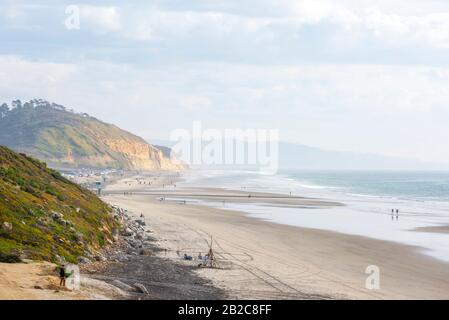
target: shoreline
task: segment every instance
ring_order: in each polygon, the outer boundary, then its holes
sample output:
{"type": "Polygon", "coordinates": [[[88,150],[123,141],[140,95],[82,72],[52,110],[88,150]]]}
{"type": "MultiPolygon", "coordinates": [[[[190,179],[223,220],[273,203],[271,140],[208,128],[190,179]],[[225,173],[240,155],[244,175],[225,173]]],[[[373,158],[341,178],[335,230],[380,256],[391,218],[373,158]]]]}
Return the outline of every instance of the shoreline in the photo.
{"type": "MultiPolygon", "coordinates": [[[[420,247],[331,231],[280,224],[251,216],[246,212],[208,206],[194,201],[223,201],[236,204],[250,204],[262,200],[275,207],[284,206],[288,208],[320,207],[324,208],[336,206],[344,210],[345,206],[335,202],[315,198],[295,197],[280,197],[267,193],[253,193],[252,197],[242,196],[248,192],[214,188],[177,188],[173,186],[181,178],[151,173],[151,176],[127,176],[107,184],[102,199],[111,205],[124,223],[122,232],[117,236],[116,242],[101,253],[102,257],[81,265],[81,291],[69,291],[56,287],[57,276],[49,271],[49,267],[34,263],[20,265],[31,278],[28,284],[22,284],[17,281],[0,283],[0,287],[13,293],[2,297],[9,299],[207,299],[396,299],[449,299],[449,268],[447,263],[423,254],[420,247]],[[367,267],[377,265],[380,271],[380,290],[366,289],[367,267]],[[211,242],[217,262],[217,268],[199,268],[196,256],[208,252],[211,242]],[[193,193],[192,201],[184,202],[176,198],[176,193],[193,193]],[[182,259],[184,253],[193,256],[192,262],[182,259]],[[160,200],[161,189],[165,194],[170,193],[164,201],[160,200]],[[32,286],[37,281],[45,281],[44,285],[32,286]],[[142,183],[146,179],[152,181],[151,185],[142,183]]],[[[0,272],[7,277],[13,272],[4,265],[0,265],[0,272]]],[[[435,229],[414,230],[440,232],[448,229],[442,226],[435,229]]]]}
{"type": "Polygon", "coordinates": [[[437,233],[442,234],[449,234],[449,225],[440,225],[442,226],[437,226],[419,227],[412,230],[412,231],[421,232],[437,233]]]}
{"type": "MultiPolygon", "coordinates": [[[[168,249],[167,257],[175,262],[184,263],[179,256],[183,251],[195,257],[200,251],[206,252],[211,235],[224,270],[200,268],[195,273],[211,281],[212,285],[225,291],[227,298],[248,299],[429,299],[449,299],[449,271],[448,264],[427,256],[419,252],[419,248],[391,242],[321,230],[282,225],[250,217],[245,213],[208,207],[203,205],[165,201],[160,201],[156,195],[130,195],[116,194],[103,196],[105,201],[127,209],[137,214],[143,213],[152,231],[157,245],[168,249]],[[378,265],[381,272],[381,290],[369,290],[365,288],[366,268],[371,265],[378,265]]],[[[204,188],[203,192],[218,192],[204,188]]],[[[224,189],[223,193],[233,192],[224,189]]]]}
{"type": "MultiPolygon", "coordinates": [[[[157,197],[166,202],[194,205],[202,205],[212,208],[243,212],[250,217],[273,223],[311,229],[324,230],[349,235],[366,237],[371,239],[387,241],[420,248],[421,253],[445,262],[449,262],[449,250],[443,245],[447,240],[447,226],[441,223],[437,225],[433,222],[429,222],[417,220],[415,212],[401,211],[400,218],[392,216],[385,203],[368,203],[363,207],[350,202],[341,202],[328,198],[309,197],[279,193],[261,192],[212,187],[186,187],[181,183],[181,187],[173,188],[144,188],[134,188],[129,192],[125,189],[121,190],[116,187],[114,191],[106,191],[103,195],[120,195],[157,197]],[[382,206],[383,210],[367,209],[374,205],[382,206]],[[420,231],[415,233],[409,231],[420,231]],[[435,245],[426,245],[431,243],[435,245]]],[[[423,214],[422,219],[426,219],[423,214]]]]}

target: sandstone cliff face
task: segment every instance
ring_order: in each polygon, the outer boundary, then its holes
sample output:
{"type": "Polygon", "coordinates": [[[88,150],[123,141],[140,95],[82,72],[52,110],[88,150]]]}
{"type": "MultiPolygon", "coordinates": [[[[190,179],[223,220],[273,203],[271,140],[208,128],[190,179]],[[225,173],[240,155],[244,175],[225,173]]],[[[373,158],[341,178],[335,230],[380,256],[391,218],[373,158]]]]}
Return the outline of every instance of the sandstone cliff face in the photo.
{"type": "Polygon", "coordinates": [[[66,111],[62,106],[51,104],[42,100],[37,104],[29,103],[25,106],[8,111],[0,120],[0,143],[18,151],[28,153],[54,166],[109,168],[132,170],[181,170],[185,167],[171,158],[141,138],[132,134],[113,125],[102,122],[85,114],[78,114],[66,111]]]}
{"type": "Polygon", "coordinates": [[[156,149],[149,145],[145,143],[138,141],[127,139],[106,139],[102,142],[112,150],[123,155],[125,159],[129,162],[128,166],[131,168],[146,170],[155,170],[161,168],[161,158],[158,153],[156,149]]]}
{"type": "Polygon", "coordinates": [[[129,167],[131,168],[143,170],[178,170],[182,169],[182,166],[171,159],[164,156],[161,151],[144,141],[140,141],[124,139],[117,139],[113,140],[107,138],[104,142],[110,149],[123,154],[129,163],[129,167]]]}

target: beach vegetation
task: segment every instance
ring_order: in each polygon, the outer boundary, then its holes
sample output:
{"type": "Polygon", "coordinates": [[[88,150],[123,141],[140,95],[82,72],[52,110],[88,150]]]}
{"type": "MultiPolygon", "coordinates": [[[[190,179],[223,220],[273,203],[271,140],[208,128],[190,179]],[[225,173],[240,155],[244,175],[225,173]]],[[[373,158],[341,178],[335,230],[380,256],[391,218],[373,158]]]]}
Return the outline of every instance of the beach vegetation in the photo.
{"type": "Polygon", "coordinates": [[[87,190],[63,177],[60,173],[49,168],[42,162],[26,155],[17,153],[0,145],[0,262],[17,262],[24,258],[57,262],[62,257],[69,262],[76,262],[78,257],[89,251],[96,251],[112,240],[112,229],[118,224],[111,215],[111,209],[91,191],[87,190]]]}

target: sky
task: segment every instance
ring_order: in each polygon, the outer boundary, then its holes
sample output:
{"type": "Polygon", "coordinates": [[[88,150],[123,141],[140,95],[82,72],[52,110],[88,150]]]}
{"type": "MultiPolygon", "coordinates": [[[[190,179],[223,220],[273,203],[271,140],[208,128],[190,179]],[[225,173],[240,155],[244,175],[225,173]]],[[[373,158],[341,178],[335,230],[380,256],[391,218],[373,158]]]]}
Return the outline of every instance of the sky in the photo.
{"type": "Polygon", "coordinates": [[[279,129],[280,139],[333,150],[356,151],[419,159],[432,162],[449,162],[449,0],[225,0],[88,1],[0,0],[0,100],[42,98],[97,117],[148,139],[167,139],[173,130],[192,127],[192,121],[201,120],[204,128],[279,129]],[[79,28],[73,28],[73,14],[79,12],[79,28]]]}

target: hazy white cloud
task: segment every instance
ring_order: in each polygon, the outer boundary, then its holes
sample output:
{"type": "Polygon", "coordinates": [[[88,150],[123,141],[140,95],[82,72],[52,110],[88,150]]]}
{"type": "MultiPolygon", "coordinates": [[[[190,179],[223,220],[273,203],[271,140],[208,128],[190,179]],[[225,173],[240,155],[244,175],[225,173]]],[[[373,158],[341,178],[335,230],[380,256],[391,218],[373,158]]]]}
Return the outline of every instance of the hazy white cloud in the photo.
{"type": "Polygon", "coordinates": [[[14,6],[10,6],[1,11],[0,11],[3,17],[8,21],[13,21],[18,19],[21,18],[22,14],[21,10],[18,7],[14,6]]]}
{"type": "Polygon", "coordinates": [[[188,110],[202,109],[205,111],[212,106],[212,102],[208,97],[202,96],[195,96],[189,95],[191,96],[185,96],[181,98],[180,103],[179,101],[180,106],[184,107],[188,110]]]}
{"type": "Polygon", "coordinates": [[[0,56],[0,77],[2,80],[0,84],[0,96],[6,99],[13,99],[13,97],[30,97],[31,95],[40,96],[44,96],[53,90],[55,86],[58,87],[63,84],[69,83],[74,76],[78,74],[78,67],[72,64],[45,62],[37,62],[23,59],[13,56],[0,56]]]}
{"type": "Polygon", "coordinates": [[[80,5],[80,11],[81,15],[80,19],[82,22],[83,28],[93,28],[94,30],[107,31],[117,31],[121,30],[120,11],[117,7],[105,7],[89,5],[80,5]]]}
{"type": "MultiPolygon", "coordinates": [[[[250,16],[236,12],[177,10],[168,10],[155,7],[143,8],[126,7],[119,11],[125,22],[122,28],[115,28],[119,35],[135,40],[150,41],[155,39],[178,40],[187,37],[201,37],[207,40],[207,37],[232,35],[237,37],[249,33],[258,38],[270,40],[270,35],[274,34],[281,28],[290,34],[292,41],[296,32],[306,26],[334,25],[346,32],[353,32],[359,35],[364,33],[366,38],[373,36],[382,41],[383,45],[396,47],[413,43],[421,46],[425,40],[426,45],[438,48],[447,48],[449,44],[449,5],[442,11],[432,12],[412,15],[390,10],[386,11],[379,5],[370,5],[365,7],[355,6],[344,1],[310,0],[294,1],[281,1],[278,6],[285,10],[278,10],[278,14],[261,16],[250,16]]],[[[118,11],[115,7],[113,12],[96,9],[114,21],[110,25],[117,26],[118,11]]]]}
{"type": "Polygon", "coordinates": [[[7,1],[0,3],[0,96],[5,100],[41,97],[90,113],[148,138],[166,138],[171,129],[190,126],[192,120],[203,120],[205,125],[219,128],[232,127],[280,128],[282,139],[335,149],[358,150],[435,160],[449,155],[446,140],[449,130],[444,120],[449,117],[449,2],[441,0],[296,0],[204,1],[162,0],[125,2],[116,0],[95,1],[81,0],[81,30],[68,31],[64,26],[65,8],[71,1],[41,0],[37,1],[7,1]]]}
{"type": "Polygon", "coordinates": [[[431,14],[420,16],[410,16],[390,15],[382,13],[379,9],[374,8],[367,11],[366,17],[364,21],[365,26],[374,33],[376,37],[384,38],[391,44],[409,43],[411,41],[415,41],[418,43],[425,41],[428,45],[436,47],[449,48],[449,11],[445,12],[431,14]]]}
{"type": "Polygon", "coordinates": [[[438,160],[434,154],[449,156],[449,150],[444,148],[449,131],[446,121],[449,115],[449,68],[367,65],[336,65],[271,67],[241,64],[198,63],[145,68],[94,62],[85,62],[77,65],[27,61],[16,57],[0,57],[0,77],[10,79],[0,84],[0,95],[5,99],[42,97],[94,115],[148,138],[166,138],[171,130],[178,128],[189,128],[193,120],[203,120],[206,126],[219,128],[236,127],[279,128],[283,139],[335,149],[356,150],[422,158],[426,160],[438,160]]]}
{"type": "Polygon", "coordinates": [[[0,53],[35,55],[48,59],[74,57],[97,56],[122,62],[126,59],[119,45],[136,50],[129,61],[136,64],[149,62],[152,56],[159,61],[178,62],[206,60],[267,63],[294,63],[306,61],[316,61],[329,63],[357,61],[363,63],[413,63],[446,64],[449,38],[449,3],[441,1],[393,0],[376,1],[284,0],[274,1],[265,0],[256,2],[226,1],[199,1],[188,6],[180,1],[143,1],[132,4],[115,1],[104,1],[99,5],[85,0],[80,7],[81,12],[81,28],[79,32],[67,32],[62,23],[66,17],[64,2],[44,1],[37,3],[24,2],[0,4],[0,25],[6,30],[30,30],[29,34],[21,32],[3,34],[4,46],[0,53]],[[37,52],[18,45],[27,41],[32,42],[41,37],[45,39],[51,38],[52,43],[40,41],[40,45],[49,47],[37,52]]]}

